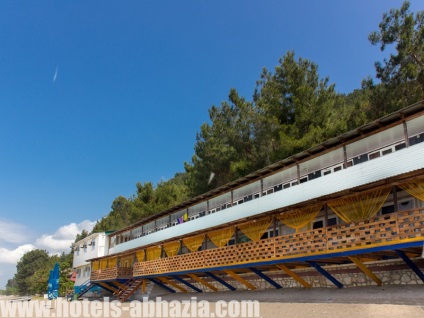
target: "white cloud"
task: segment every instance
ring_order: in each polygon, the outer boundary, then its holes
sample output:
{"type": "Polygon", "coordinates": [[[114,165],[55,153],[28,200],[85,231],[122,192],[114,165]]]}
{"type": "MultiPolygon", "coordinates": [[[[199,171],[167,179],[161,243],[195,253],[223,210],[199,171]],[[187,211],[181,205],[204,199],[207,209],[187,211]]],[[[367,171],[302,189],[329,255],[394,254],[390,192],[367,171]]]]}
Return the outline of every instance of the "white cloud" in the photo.
{"type": "Polygon", "coordinates": [[[31,244],[26,244],[20,246],[13,250],[10,250],[6,248],[0,247],[0,263],[16,264],[24,254],[36,248],[35,247],[35,246],[31,244]]]}
{"type": "Polygon", "coordinates": [[[59,227],[54,234],[44,234],[36,240],[35,245],[40,248],[48,250],[51,254],[57,254],[63,252],[69,252],[71,244],[75,241],[76,235],[80,233],[84,230],[90,232],[93,228],[96,223],[95,221],[85,220],[78,224],[72,223],[59,227]]]}
{"type": "Polygon", "coordinates": [[[35,249],[45,249],[51,254],[59,254],[63,252],[70,253],[70,245],[74,242],[76,235],[81,233],[84,230],[90,232],[96,223],[96,221],[85,220],[79,223],[72,223],[60,227],[52,234],[43,234],[36,240],[34,244],[28,243],[31,238],[27,235],[28,231],[25,226],[0,219],[0,243],[3,241],[8,243],[6,247],[2,244],[0,244],[0,261],[1,266],[0,277],[0,289],[2,289],[5,285],[8,279],[12,278],[16,268],[16,264],[25,253],[35,249]],[[15,247],[18,243],[26,243],[16,247],[15,247]]]}
{"type": "Polygon", "coordinates": [[[26,230],[25,226],[2,219],[0,219],[0,241],[2,241],[12,243],[21,243],[28,239],[28,238],[26,234],[27,230],[26,230]]]}

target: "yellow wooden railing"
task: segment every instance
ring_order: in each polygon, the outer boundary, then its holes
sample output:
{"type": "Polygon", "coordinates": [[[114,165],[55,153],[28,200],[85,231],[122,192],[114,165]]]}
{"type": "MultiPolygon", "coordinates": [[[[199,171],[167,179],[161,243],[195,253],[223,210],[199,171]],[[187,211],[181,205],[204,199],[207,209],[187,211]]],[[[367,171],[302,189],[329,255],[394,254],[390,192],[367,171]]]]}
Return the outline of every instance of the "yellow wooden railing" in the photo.
{"type": "MultiPolygon", "coordinates": [[[[424,241],[424,208],[420,208],[371,218],[370,220],[347,224],[343,224],[270,238],[227,246],[185,254],[134,263],[133,276],[139,276],[217,267],[268,261],[288,259],[303,256],[325,254],[405,242],[424,241]]],[[[102,275],[96,271],[92,271],[92,281],[94,275],[98,279],[107,279],[99,277],[111,277],[112,275],[103,271],[102,275]]],[[[119,277],[118,272],[115,277],[119,277]]]]}

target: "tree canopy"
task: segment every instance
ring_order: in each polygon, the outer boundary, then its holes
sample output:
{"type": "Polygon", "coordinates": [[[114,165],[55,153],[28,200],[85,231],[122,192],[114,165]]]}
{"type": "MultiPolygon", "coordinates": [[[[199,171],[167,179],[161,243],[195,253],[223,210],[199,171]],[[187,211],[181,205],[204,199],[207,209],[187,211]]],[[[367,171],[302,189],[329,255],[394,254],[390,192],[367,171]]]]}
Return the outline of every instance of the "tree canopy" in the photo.
{"type": "Polygon", "coordinates": [[[399,9],[391,9],[388,13],[384,13],[378,31],[372,32],[369,36],[369,40],[372,45],[379,45],[382,52],[390,50],[389,58],[384,58],[382,62],[378,61],[375,63],[376,77],[382,82],[376,86],[371,78],[367,78],[363,83],[363,88],[371,91],[370,98],[370,104],[372,112],[378,116],[392,112],[409,104],[415,103],[423,98],[424,94],[424,10],[414,13],[410,11],[410,5],[409,1],[405,1],[399,9]]]}

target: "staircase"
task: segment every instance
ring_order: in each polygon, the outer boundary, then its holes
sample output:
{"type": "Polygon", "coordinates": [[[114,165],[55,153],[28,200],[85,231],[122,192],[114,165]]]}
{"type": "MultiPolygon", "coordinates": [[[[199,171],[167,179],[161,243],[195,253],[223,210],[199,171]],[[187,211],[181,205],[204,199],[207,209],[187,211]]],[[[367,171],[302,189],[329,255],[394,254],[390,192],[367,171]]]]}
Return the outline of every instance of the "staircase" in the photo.
{"type": "Polygon", "coordinates": [[[119,297],[116,298],[121,302],[121,303],[126,301],[129,297],[137,291],[141,285],[143,281],[142,279],[131,279],[122,287],[113,294],[119,297]]]}
{"type": "Polygon", "coordinates": [[[81,287],[78,293],[78,298],[82,296],[86,293],[93,287],[96,285],[89,282],[83,285],[81,285],[81,287]]]}

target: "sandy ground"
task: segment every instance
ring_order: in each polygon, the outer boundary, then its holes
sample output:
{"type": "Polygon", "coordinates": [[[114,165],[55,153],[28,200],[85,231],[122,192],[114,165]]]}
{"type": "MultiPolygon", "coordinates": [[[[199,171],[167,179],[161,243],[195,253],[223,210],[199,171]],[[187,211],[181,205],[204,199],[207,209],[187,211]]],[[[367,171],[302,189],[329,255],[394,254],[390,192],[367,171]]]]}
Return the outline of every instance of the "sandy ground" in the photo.
{"type": "MultiPolygon", "coordinates": [[[[424,318],[424,284],[416,286],[397,286],[369,287],[338,289],[323,289],[319,288],[309,289],[303,289],[269,290],[236,292],[173,294],[162,295],[161,300],[169,302],[173,300],[190,300],[194,297],[198,300],[208,300],[211,304],[211,312],[215,311],[214,307],[217,301],[222,300],[228,301],[235,300],[259,300],[260,317],[266,318],[281,317],[299,318],[304,317],[351,318],[386,317],[406,317],[410,318],[419,317],[424,318]]],[[[130,311],[132,308],[130,302],[121,305],[121,313],[119,317],[126,318],[135,317],[130,311]]],[[[54,304],[48,309],[51,317],[59,317],[54,304]]],[[[79,316],[64,315],[60,317],[86,317],[82,312],[79,316]]],[[[12,316],[1,317],[19,317],[18,315],[12,316]]],[[[40,302],[38,299],[30,302],[40,302]]],[[[35,314],[28,317],[37,317],[35,314]]],[[[243,317],[239,315],[234,317],[243,317]]]]}

